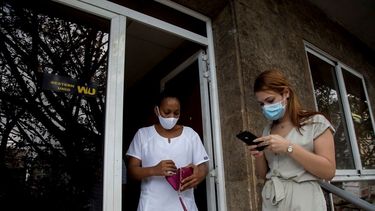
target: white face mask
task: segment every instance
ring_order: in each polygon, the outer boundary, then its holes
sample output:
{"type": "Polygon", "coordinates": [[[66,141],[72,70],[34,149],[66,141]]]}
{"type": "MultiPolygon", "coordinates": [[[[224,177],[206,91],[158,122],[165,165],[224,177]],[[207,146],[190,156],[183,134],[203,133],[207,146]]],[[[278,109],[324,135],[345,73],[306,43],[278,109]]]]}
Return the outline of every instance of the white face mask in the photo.
{"type": "Polygon", "coordinates": [[[178,118],[172,118],[174,117],[169,118],[165,118],[160,115],[160,112],[158,106],[157,108],[158,114],[158,118],[161,125],[164,129],[169,130],[173,128],[176,124],[178,120],[178,118]]]}

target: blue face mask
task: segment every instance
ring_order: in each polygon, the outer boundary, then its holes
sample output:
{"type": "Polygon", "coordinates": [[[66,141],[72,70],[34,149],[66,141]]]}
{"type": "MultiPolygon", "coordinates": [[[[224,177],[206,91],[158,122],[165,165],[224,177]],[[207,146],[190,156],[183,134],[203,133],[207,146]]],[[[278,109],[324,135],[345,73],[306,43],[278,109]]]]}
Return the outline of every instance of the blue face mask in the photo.
{"type": "Polygon", "coordinates": [[[262,107],[264,116],[269,120],[277,120],[283,117],[285,113],[285,105],[282,104],[283,99],[282,101],[278,102],[273,104],[265,105],[262,107]]]}

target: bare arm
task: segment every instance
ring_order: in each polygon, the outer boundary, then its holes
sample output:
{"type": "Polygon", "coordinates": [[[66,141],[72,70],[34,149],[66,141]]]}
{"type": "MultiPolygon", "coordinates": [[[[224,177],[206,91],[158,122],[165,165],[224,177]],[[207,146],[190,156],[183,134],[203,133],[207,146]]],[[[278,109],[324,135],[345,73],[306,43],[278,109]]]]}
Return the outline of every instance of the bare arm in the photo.
{"type": "Polygon", "coordinates": [[[138,159],[134,157],[129,156],[129,166],[128,164],[129,175],[133,178],[137,180],[142,180],[145,178],[152,176],[166,176],[170,175],[170,172],[172,172],[176,171],[176,167],[173,161],[171,160],[166,160],[160,161],[157,165],[150,167],[142,167],[141,164],[141,160],[138,159]]]}
{"type": "Polygon", "coordinates": [[[258,179],[265,179],[269,168],[268,169],[268,165],[264,155],[264,152],[256,150],[257,145],[249,145],[248,148],[249,149],[251,154],[255,157],[255,169],[256,175],[258,179]]]}
{"type": "Polygon", "coordinates": [[[310,152],[306,150],[300,146],[294,144],[294,149],[290,156],[303,166],[307,171],[316,176],[323,179],[327,180],[331,180],[335,175],[336,165],[335,158],[334,141],[332,132],[328,129],[316,139],[314,141],[314,152],[310,152]]]}

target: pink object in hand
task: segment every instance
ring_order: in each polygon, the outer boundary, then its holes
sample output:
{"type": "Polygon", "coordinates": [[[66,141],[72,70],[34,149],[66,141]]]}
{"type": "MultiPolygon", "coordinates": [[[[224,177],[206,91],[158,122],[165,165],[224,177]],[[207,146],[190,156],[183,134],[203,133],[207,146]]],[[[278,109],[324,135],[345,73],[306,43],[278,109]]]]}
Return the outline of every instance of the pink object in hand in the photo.
{"type": "Polygon", "coordinates": [[[185,167],[177,169],[176,173],[170,176],[166,176],[166,179],[171,186],[177,191],[180,189],[181,185],[181,181],[187,177],[188,177],[193,174],[193,168],[191,167],[185,167]]]}

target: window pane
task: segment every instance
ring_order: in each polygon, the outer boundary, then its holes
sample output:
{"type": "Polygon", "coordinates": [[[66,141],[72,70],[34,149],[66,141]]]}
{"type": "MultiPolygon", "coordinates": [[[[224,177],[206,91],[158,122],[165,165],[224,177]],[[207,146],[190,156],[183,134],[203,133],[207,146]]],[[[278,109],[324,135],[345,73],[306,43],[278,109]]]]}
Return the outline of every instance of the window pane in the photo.
{"type": "Polygon", "coordinates": [[[330,120],[334,127],[336,131],[334,135],[335,143],[336,157],[336,161],[337,169],[354,169],[354,162],[346,125],[347,125],[343,114],[343,107],[341,101],[336,77],[335,76],[335,68],[331,65],[317,57],[309,53],[308,54],[308,58],[312,76],[315,95],[318,106],[319,111],[323,112],[330,120]]]}
{"type": "Polygon", "coordinates": [[[17,1],[6,0],[0,2],[0,195],[0,210],[87,210],[96,207],[101,211],[104,118],[107,65],[108,33],[109,22],[48,1],[17,1]]]}
{"type": "Polygon", "coordinates": [[[191,16],[177,10],[173,9],[158,2],[154,1],[150,1],[128,0],[110,0],[110,1],[123,6],[150,16],[166,22],[174,25],[188,30],[195,33],[207,37],[206,23],[203,21],[191,16]]]}
{"type": "Polygon", "coordinates": [[[363,169],[375,169],[375,142],[374,129],[372,123],[370,114],[369,109],[368,101],[366,97],[363,84],[361,79],[343,68],[343,75],[346,86],[347,94],[356,135],[357,143],[359,150],[361,158],[363,169]]]}

